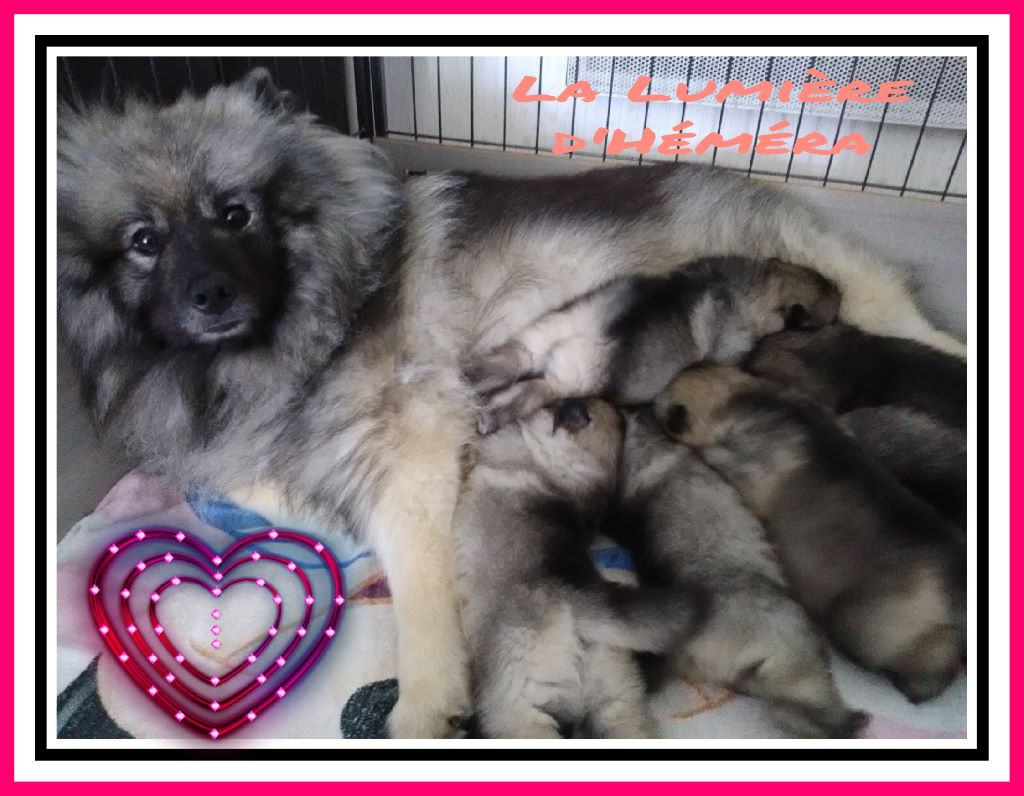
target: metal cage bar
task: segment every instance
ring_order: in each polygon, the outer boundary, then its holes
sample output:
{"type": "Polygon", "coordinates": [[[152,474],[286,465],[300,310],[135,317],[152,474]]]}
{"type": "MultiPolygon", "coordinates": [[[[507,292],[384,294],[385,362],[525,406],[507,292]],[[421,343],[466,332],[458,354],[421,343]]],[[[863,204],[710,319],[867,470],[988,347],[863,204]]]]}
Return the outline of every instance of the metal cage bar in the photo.
{"type": "MultiPolygon", "coordinates": [[[[545,156],[545,134],[560,129],[574,136],[593,127],[650,128],[667,135],[670,125],[704,114],[703,130],[722,132],[735,113],[746,111],[756,140],[780,108],[757,97],[731,99],[714,107],[707,102],[648,104],[631,112],[624,95],[638,72],[651,77],[648,93],[671,93],[664,88],[672,81],[685,82],[693,94],[703,86],[702,78],[716,68],[720,85],[730,79],[779,81],[800,64],[781,69],[779,57],[757,58],[757,76],[751,77],[752,61],[744,57],[601,57],[542,58],[470,56],[456,68],[441,57],[367,57],[182,57],[59,57],[58,90],[63,100],[77,106],[98,101],[116,103],[131,95],[169,104],[185,91],[201,94],[214,86],[237,80],[253,67],[264,66],[306,109],[340,131],[373,139],[380,137],[526,153],[545,156]],[[564,69],[566,83],[597,79],[608,94],[596,103],[537,103],[528,123],[509,92],[533,68],[545,93],[554,93],[554,76],[564,69]],[[350,129],[348,107],[353,102],[356,129],[350,129]],[[678,122],[672,121],[670,108],[679,108],[678,122]]],[[[890,192],[899,196],[929,196],[941,201],[965,199],[966,130],[951,123],[950,87],[965,86],[966,66],[955,56],[932,57],[925,73],[920,63],[928,57],[857,57],[826,60],[844,65],[842,77],[829,73],[833,79],[849,82],[874,68],[873,80],[928,75],[915,99],[916,110],[884,104],[872,118],[861,105],[847,101],[836,107],[828,135],[834,148],[845,131],[859,123],[878,126],[867,137],[872,150],[858,168],[856,156],[830,154],[820,167],[805,157],[772,164],[753,151],[740,163],[714,148],[705,159],[717,168],[826,186],[890,192]],[[889,75],[880,76],[878,62],[888,62],[889,75]]],[[[569,153],[569,157],[644,165],[681,156],[659,156],[656,152],[610,155],[610,129],[600,145],[569,153]]],[[[823,117],[807,103],[792,106],[797,136],[823,117]]]]}
{"type": "MultiPolygon", "coordinates": [[[[559,130],[586,140],[589,130],[607,128],[603,138],[589,139],[584,149],[567,153],[570,159],[590,158],[641,165],[666,160],[699,160],[751,176],[771,176],[785,182],[811,182],[827,187],[891,192],[895,195],[966,199],[962,164],[965,141],[948,120],[957,113],[944,92],[949,87],[966,83],[966,66],[952,67],[960,59],[952,56],[842,56],[793,58],[721,56],[496,57],[474,56],[468,67],[443,69],[444,58],[430,57],[446,101],[436,140],[442,144],[546,155],[545,136],[559,130]],[[719,87],[734,78],[749,86],[762,79],[777,84],[792,79],[796,92],[807,68],[822,68],[839,86],[862,78],[874,83],[916,77],[917,90],[910,105],[877,104],[871,109],[847,99],[824,110],[822,104],[791,100],[783,108],[776,97],[734,95],[714,106],[707,97],[687,102],[647,103],[631,107],[624,95],[639,73],[652,78],[646,93],[672,94],[666,84],[685,81],[690,95],[699,94],[710,71],[714,73],[719,87]],[[672,123],[664,109],[678,108],[678,123],[704,116],[688,132],[725,134],[737,128],[741,112],[751,113],[743,129],[756,139],[769,127],[788,117],[790,144],[804,134],[825,133],[821,148],[835,148],[850,132],[862,132],[871,150],[866,156],[841,151],[818,159],[791,152],[773,159],[754,151],[738,160],[734,151],[713,147],[703,156],[660,155],[654,150],[612,155],[608,149],[615,129],[621,129],[628,135],[644,128],[669,136],[672,123]],[[557,94],[560,84],[553,79],[563,69],[566,84],[587,80],[598,89],[598,102],[582,102],[574,95],[564,103],[538,102],[536,108],[514,102],[509,93],[526,74],[536,77],[534,93],[557,94]],[[460,91],[468,91],[469,118],[447,118],[460,91]]],[[[408,136],[408,125],[392,124],[386,134],[401,140],[408,136]]],[[[418,102],[419,85],[404,102],[418,102]]],[[[421,58],[406,73],[419,73],[421,58]]],[[[423,134],[413,126],[413,140],[423,134]]]]}

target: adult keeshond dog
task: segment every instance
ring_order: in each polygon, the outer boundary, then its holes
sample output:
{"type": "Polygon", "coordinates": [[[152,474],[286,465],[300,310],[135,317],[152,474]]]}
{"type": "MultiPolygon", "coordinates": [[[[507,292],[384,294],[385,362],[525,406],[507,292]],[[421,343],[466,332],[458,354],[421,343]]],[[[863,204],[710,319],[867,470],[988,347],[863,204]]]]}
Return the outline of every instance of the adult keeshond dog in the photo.
{"type": "Polygon", "coordinates": [[[290,107],[262,72],[232,86],[214,88],[203,98],[185,95],[168,108],[131,101],[123,108],[60,109],[58,142],[58,314],[63,339],[79,368],[84,399],[101,431],[149,470],[226,492],[268,489],[335,526],[351,526],[377,550],[391,584],[398,624],[400,696],[388,722],[395,737],[452,735],[470,707],[466,661],[451,578],[450,527],[460,482],[460,448],[474,434],[477,400],[460,373],[466,357],[501,343],[527,322],[613,278],[634,273],[658,274],[692,258],[714,254],[774,258],[814,267],[841,288],[841,318],[874,332],[918,339],[962,354],[963,345],[930,327],[895,274],[859,243],[842,238],[804,207],[771,186],[692,166],[598,170],[567,177],[524,180],[445,174],[400,182],[373,146],[330,131],[290,107]]]}

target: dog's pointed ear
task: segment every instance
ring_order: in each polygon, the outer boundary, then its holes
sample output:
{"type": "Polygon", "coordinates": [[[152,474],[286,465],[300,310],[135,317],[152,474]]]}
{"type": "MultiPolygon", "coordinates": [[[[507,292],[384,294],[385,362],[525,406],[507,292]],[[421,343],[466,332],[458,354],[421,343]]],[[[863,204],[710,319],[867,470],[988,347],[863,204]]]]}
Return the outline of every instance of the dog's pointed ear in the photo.
{"type": "Polygon", "coordinates": [[[295,110],[296,106],[294,95],[290,92],[277,87],[270,72],[264,67],[256,67],[246,74],[238,83],[239,88],[269,110],[291,112],[295,110]]]}

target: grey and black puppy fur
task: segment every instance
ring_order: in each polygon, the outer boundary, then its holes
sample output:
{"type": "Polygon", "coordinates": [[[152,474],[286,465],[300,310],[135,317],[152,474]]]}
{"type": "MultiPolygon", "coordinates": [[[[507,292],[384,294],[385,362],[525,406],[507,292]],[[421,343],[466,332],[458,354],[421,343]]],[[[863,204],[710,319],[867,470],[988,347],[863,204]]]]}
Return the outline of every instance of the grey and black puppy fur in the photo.
{"type": "Polygon", "coordinates": [[[588,547],[614,491],[622,440],[621,418],[613,407],[599,400],[567,401],[540,411],[476,443],[473,463],[455,513],[456,587],[462,601],[461,616],[469,648],[480,727],[486,736],[505,738],[560,737],[560,726],[575,725],[577,734],[598,737],[654,737],[654,724],[648,710],[642,678],[629,650],[664,651],[695,624],[699,607],[693,591],[640,590],[604,582],[588,555],[588,547]]]}
{"type": "Polygon", "coordinates": [[[961,429],[948,425],[924,412],[900,406],[860,407],[839,417],[839,425],[854,437],[865,452],[882,465],[916,496],[930,504],[949,520],[965,531],[967,527],[967,436],[961,429]]]}
{"type": "Polygon", "coordinates": [[[688,447],[665,435],[648,407],[626,411],[626,431],[620,471],[619,497],[606,525],[607,532],[632,552],[641,585],[698,587],[708,595],[706,614],[698,631],[673,654],[673,663],[686,675],[766,700],[770,715],[783,727],[800,737],[851,737],[866,724],[867,716],[846,706],[833,679],[824,638],[790,594],[777,559],[760,523],[744,506],[738,493],[688,447]]]}
{"type": "Polygon", "coordinates": [[[967,391],[966,361],[910,340],[869,334],[845,324],[837,324],[811,332],[784,332],[766,337],[758,344],[744,365],[749,371],[802,391],[816,401],[843,415],[841,423],[866,451],[893,473],[905,486],[962,528],[966,529],[967,501],[966,411],[967,391]]]}
{"type": "Polygon", "coordinates": [[[966,429],[967,369],[965,360],[912,340],[871,334],[846,324],[836,324],[811,332],[788,331],[768,336],[757,345],[744,366],[751,372],[801,390],[818,402],[841,414],[862,407],[896,405],[910,408],[932,416],[953,428],[966,429]]]}
{"type": "Polygon", "coordinates": [[[480,392],[491,393],[480,421],[480,431],[485,434],[558,398],[600,395],[618,404],[648,404],[680,370],[703,359],[733,363],[746,355],[763,336],[787,328],[813,329],[831,323],[837,316],[841,297],[833,284],[812,269],[781,262],[735,257],[713,257],[682,265],[665,275],[619,278],[540,318],[499,347],[471,356],[466,369],[467,377],[480,392]]]}
{"type": "Polygon", "coordinates": [[[698,449],[705,461],[735,487],[752,513],[763,522],[778,552],[787,579],[801,603],[826,630],[833,642],[861,664],[889,675],[897,687],[915,703],[939,694],[960,672],[966,641],[966,562],[963,536],[932,508],[914,497],[843,432],[826,411],[777,385],[729,366],[704,363],[682,372],[656,402],[656,415],[667,432],[698,449]]]}
{"type": "Polygon", "coordinates": [[[682,263],[717,254],[774,258],[814,267],[841,287],[843,319],[875,332],[907,336],[962,352],[963,344],[931,327],[890,265],[783,190],[717,170],[689,164],[603,169],[531,180],[460,174],[433,174],[400,182],[378,148],[330,130],[284,103],[264,72],[199,97],[187,93],[166,108],[143,102],[58,112],[57,205],[57,314],[62,340],[77,365],[87,405],[106,440],[127,452],[146,470],[221,493],[273,513],[280,509],[328,528],[351,529],[376,550],[391,585],[398,631],[399,697],[388,724],[395,737],[437,737],[453,734],[453,718],[471,713],[468,668],[452,580],[451,524],[460,486],[460,450],[474,435],[480,401],[460,373],[467,353],[497,347],[532,320],[621,276],[666,274],[682,263]]]}

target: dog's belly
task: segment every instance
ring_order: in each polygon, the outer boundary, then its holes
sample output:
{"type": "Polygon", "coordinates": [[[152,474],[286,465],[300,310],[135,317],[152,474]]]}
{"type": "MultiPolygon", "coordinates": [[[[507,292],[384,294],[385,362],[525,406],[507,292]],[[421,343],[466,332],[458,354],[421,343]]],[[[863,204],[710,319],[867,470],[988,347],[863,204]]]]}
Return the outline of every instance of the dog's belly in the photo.
{"type": "Polygon", "coordinates": [[[417,179],[410,186],[410,223],[402,275],[404,315],[433,338],[430,344],[439,349],[455,343],[463,354],[467,346],[483,349],[498,345],[531,321],[615,277],[633,274],[662,274],[679,264],[709,255],[775,258],[814,268],[837,284],[843,295],[841,318],[870,331],[919,340],[963,356],[964,345],[933,329],[919,314],[908,291],[892,269],[864,246],[841,235],[797,199],[768,185],[697,167],[653,168],[641,170],[599,170],[572,178],[533,182],[440,175],[417,179]]]}
{"type": "MultiPolygon", "coordinates": [[[[450,252],[444,261],[407,274],[403,307],[407,315],[406,328],[428,339],[441,360],[452,351],[485,350],[499,344],[541,316],[613,279],[633,273],[661,273],[686,258],[675,247],[653,243],[639,235],[621,234],[615,237],[585,228],[561,227],[553,230],[526,224],[497,239],[481,241],[471,248],[450,252]]],[[[419,345],[420,356],[435,359],[419,345]]]]}

